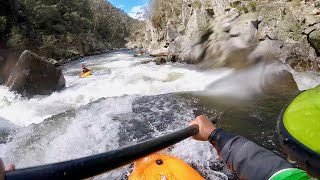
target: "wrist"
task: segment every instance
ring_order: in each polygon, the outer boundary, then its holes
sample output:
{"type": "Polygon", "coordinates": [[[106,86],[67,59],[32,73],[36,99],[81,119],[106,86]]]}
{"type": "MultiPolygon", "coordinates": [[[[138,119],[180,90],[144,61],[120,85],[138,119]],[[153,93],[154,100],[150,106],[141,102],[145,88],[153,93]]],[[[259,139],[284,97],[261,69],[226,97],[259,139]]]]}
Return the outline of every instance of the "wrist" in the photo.
{"type": "Polygon", "coordinates": [[[205,130],[204,137],[207,137],[206,141],[207,140],[208,140],[211,134],[216,128],[217,127],[211,126],[213,127],[209,127],[205,130]]]}
{"type": "Polygon", "coordinates": [[[208,141],[212,143],[214,142],[215,137],[218,132],[222,131],[222,129],[221,128],[217,128],[213,130],[208,137],[208,141]]]}

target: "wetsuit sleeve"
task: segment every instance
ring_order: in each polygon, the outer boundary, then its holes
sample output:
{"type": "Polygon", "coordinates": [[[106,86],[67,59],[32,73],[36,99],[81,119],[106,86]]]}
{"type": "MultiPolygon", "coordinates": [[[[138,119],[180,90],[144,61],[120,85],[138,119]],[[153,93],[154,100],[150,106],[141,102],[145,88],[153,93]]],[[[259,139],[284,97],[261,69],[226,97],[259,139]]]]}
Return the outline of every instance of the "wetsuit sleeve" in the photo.
{"type": "Polygon", "coordinates": [[[221,130],[214,136],[211,143],[214,145],[219,154],[221,158],[227,165],[232,171],[236,172],[237,176],[241,179],[256,180],[261,180],[268,179],[274,174],[283,169],[292,168],[292,166],[287,162],[272,152],[259,146],[256,144],[240,136],[236,136],[221,130]]]}

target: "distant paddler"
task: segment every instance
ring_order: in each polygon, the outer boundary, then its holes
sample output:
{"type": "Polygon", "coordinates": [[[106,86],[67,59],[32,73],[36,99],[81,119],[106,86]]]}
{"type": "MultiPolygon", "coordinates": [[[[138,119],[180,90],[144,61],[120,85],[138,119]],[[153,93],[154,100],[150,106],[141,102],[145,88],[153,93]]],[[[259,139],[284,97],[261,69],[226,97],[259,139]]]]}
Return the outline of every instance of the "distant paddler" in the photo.
{"type": "Polygon", "coordinates": [[[139,57],[145,54],[145,53],[142,49],[140,50],[139,50],[137,54],[134,55],[134,57],[139,57]]]}
{"type": "Polygon", "coordinates": [[[82,78],[92,75],[91,71],[88,67],[87,69],[86,67],[83,63],[82,65],[82,71],[81,76],[82,78]]]}

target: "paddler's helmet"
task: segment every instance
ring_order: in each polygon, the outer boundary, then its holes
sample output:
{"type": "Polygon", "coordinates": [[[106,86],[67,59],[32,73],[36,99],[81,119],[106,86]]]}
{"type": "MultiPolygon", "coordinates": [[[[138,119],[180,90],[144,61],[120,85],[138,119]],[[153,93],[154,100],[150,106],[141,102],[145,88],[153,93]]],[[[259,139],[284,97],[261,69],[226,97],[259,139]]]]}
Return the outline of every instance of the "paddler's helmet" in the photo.
{"type": "Polygon", "coordinates": [[[85,66],[83,63],[82,65],[83,69],[85,66]]]}
{"type": "Polygon", "coordinates": [[[279,139],[280,143],[288,157],[289,160],[293,161],[301,168],[307,171],[309,175],[313,177],[320,178],[320,86],[303,92],[295,98],[292,101],[282,112],[278,120],[278,125],[279,139]]]}

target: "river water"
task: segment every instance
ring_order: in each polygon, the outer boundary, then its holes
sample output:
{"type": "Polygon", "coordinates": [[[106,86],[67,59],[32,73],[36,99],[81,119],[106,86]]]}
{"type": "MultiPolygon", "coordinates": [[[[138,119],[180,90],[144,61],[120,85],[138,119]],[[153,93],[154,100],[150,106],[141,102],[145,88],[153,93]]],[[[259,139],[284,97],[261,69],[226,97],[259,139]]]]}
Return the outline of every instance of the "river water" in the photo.
{"type": "MultiPolygon", "coordinates": [[[[36,96],[31,99],[26,99],[0,86],[0,155],[6,163],[12,162],[19,168],[34,166],[63,161],[109,151],[150,139],[186,127],[189,121],[197,115],[204,114],[217,119],[218,126],[235,133],[240,134],[277,153],[283,155],[276,141],[275,132],[276,118],[281,110],[298,92],[294,91],[283,94],[263,94],[246,81],[237,80],[237,82],[232,81],[220,89],[213,88],[215,83],[225,78],[232,77],[234,70],[228,69],[219,69],[207,71],[199,70],[196,66],[181,64],[170,64],[158,66],[153,63],[143,64],[147,57],[133,58],[134,53],[130,51],[116,51],[111,53],[86,58],[84,62],[89,68],[93,67],[93,76],[86,78],[79,78],[81,62],[74,62],[64,66],[63,70],[67,83],[65,89],[48,96],[36,96]],[[226,94],[222,97],[220,92],[236,92],[226,94]]],[[[231,179],[234,177],[219,160],[217,154],[210,144],[188,139],[164,151],[186,161],[208,179],[231,179]]],[[[320,78],[318,74],[292,72],[300,90],[311,88],[320,83],[320,78]]],[[[113,171],[95,178],[97,179],[126,179],[133,167],[129,166],[113,171]]],[[[247,77],[257,77],[250,72],[247,77]]]]}

